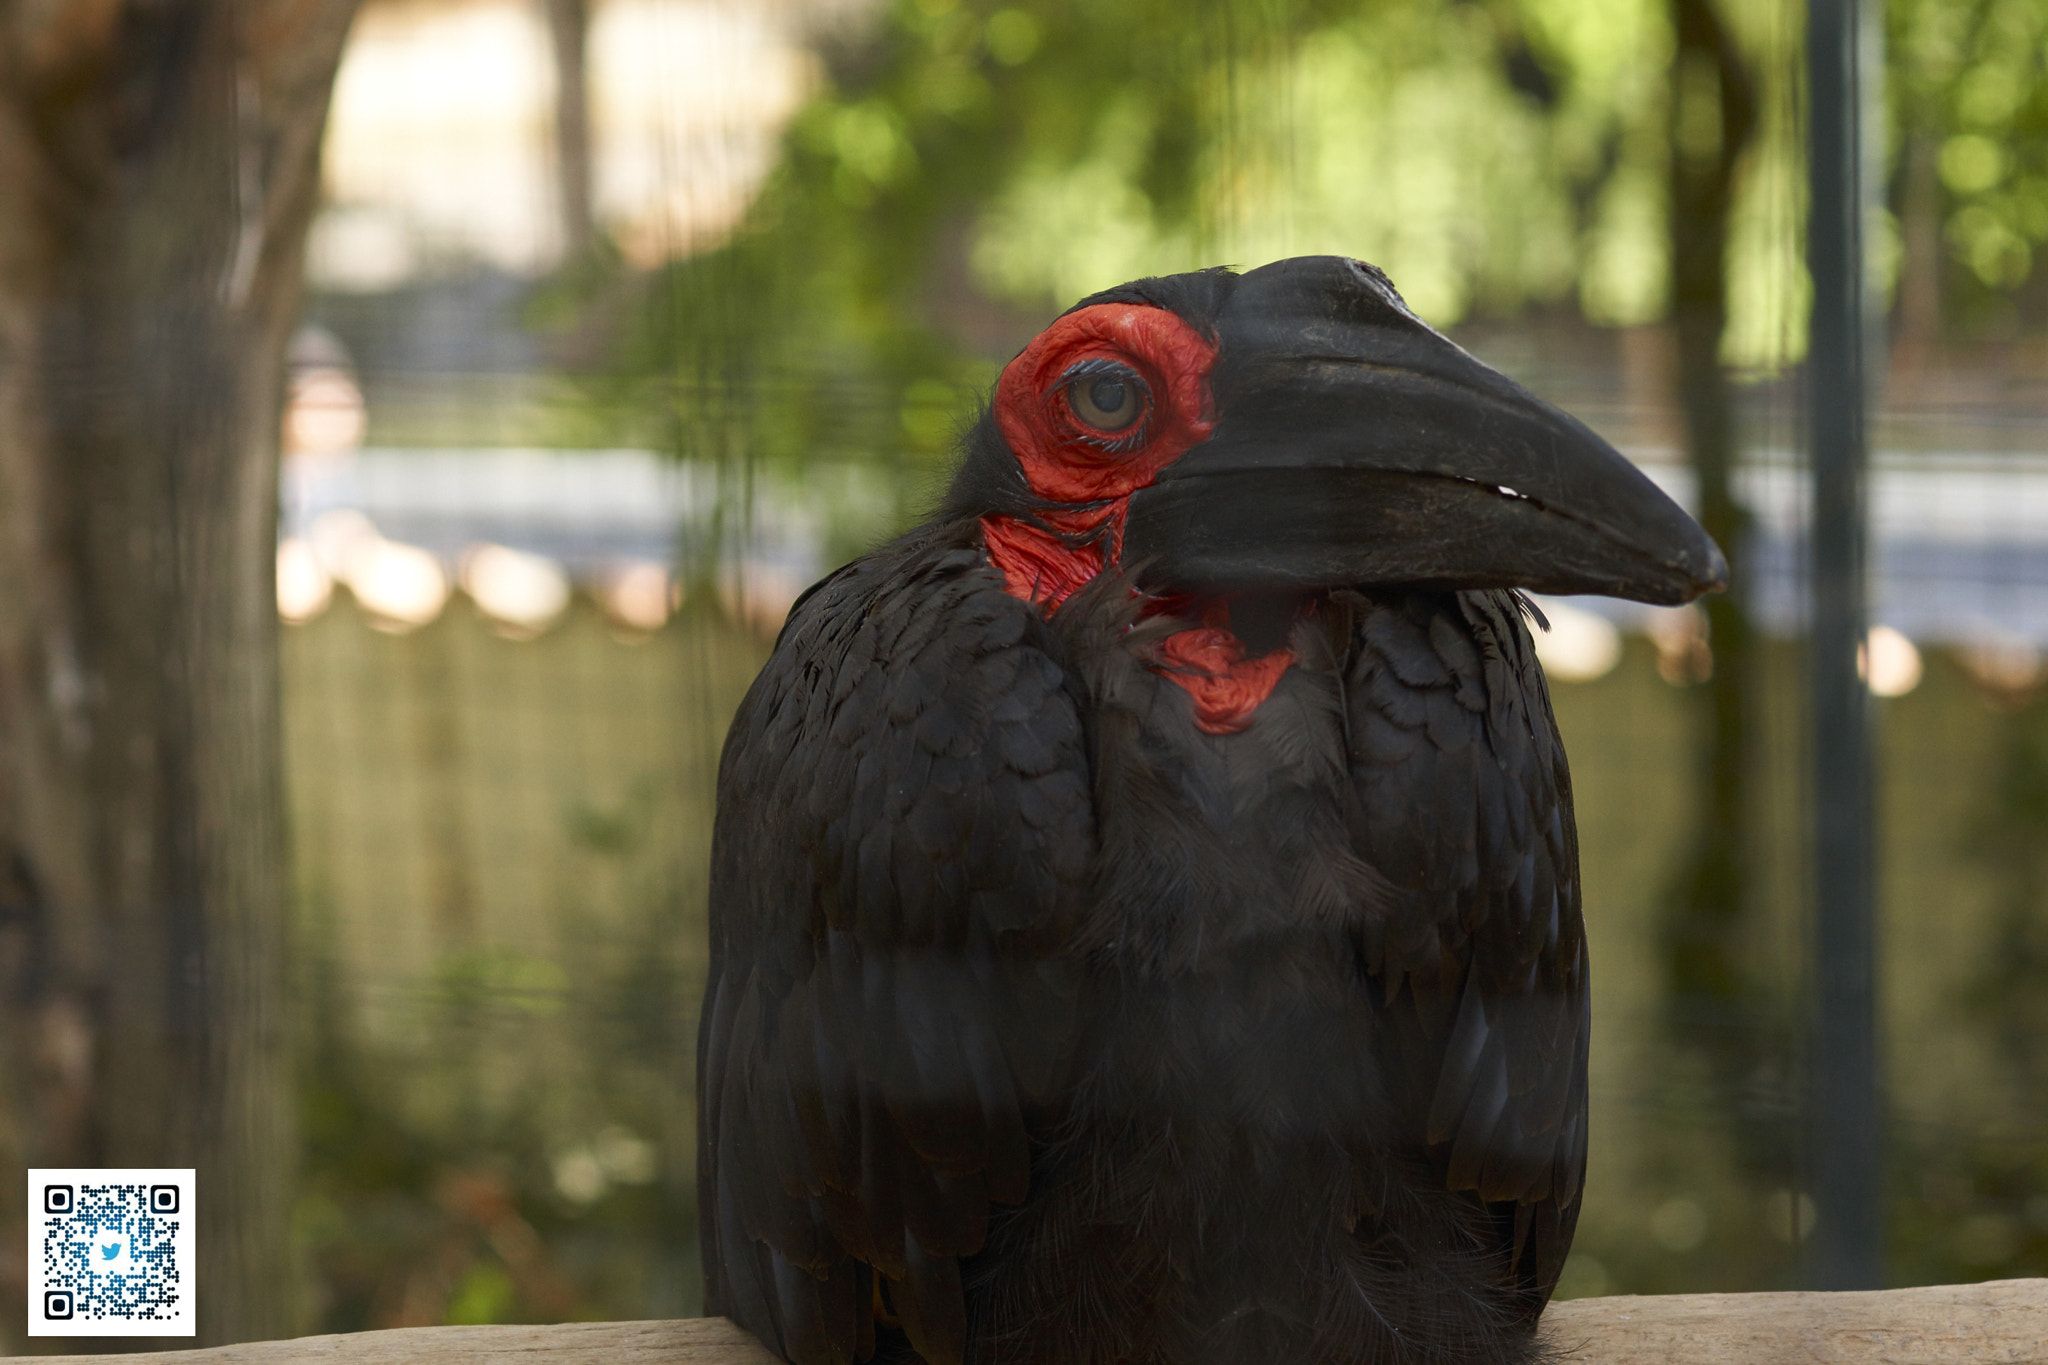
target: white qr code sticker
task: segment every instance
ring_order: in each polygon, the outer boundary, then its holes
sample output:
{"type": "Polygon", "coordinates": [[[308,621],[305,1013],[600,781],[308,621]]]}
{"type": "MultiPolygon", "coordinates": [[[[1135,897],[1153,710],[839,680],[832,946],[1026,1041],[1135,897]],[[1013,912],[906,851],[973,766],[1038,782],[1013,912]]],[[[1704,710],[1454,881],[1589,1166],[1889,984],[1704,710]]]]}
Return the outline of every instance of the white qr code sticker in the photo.
{"type": "Polygon", "coordinates": [[[30,1286],[28,1310],[29,1336],[194,1336],[194,1171],[190,1169],[31,1169],[28,1184],[30,1286]]]}

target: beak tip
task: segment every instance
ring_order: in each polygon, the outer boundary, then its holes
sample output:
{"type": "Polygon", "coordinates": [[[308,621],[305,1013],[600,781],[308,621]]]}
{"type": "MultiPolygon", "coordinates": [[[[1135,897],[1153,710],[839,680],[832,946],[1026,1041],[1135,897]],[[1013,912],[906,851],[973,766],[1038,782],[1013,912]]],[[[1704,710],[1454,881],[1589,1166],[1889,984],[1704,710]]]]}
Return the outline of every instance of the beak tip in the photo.
{"type": "Polygon", "coordinates": [[[1664,577],[1652,594],[1642,598],[1656,605],[1681,606],[1703,596],[1727,590],[1729,579],[1729,570],[1724,553],[1711,539],[1701,535],[1700,543],[1668,561],[1668,577],[1664,577]]]}
{"type": "Polygon", "coordinates": [[[1711,539],[1706,540],[1707,557],[1703,573],[1696,575],[1695,582],[1696,593],[1701,594],[1724,591],[1728,586],[1730,570],[1724,553],[1711,539]]]}

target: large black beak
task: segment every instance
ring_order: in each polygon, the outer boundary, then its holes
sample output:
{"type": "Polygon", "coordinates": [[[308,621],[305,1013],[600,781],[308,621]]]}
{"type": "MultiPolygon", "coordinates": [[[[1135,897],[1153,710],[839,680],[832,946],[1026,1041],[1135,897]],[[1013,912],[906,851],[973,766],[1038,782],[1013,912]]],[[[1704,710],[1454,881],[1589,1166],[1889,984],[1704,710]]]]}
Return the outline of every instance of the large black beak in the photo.
{"type": "Polygon", "coordinates": [[[1378,270],[1343,257],[1304,257],[1278,262],[1243,275],[1218,318],[1219,350],[1211,381],[1219,418],[1211,439],[1189,451],[1130,499],[1122,554],[1149,587],[1171,590],[1319,589],[1401,583],[1467,588],[1517,587],[1552,594],[1594,593],[1674,606],[1726,584],[1726,561],[1707,534],[1638,468],[1585,426],[1476,360],[1411,314],[1378,270]]]}

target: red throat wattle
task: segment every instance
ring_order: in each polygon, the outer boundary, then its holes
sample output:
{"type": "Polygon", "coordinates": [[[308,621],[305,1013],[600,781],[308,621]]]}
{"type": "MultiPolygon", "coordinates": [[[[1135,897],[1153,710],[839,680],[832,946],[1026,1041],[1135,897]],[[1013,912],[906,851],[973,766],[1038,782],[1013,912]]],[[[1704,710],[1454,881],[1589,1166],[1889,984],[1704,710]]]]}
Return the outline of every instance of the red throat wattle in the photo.
{"type": "MultiPolygon", "coordinates": [[[[1208,384],[1216,347],[1168,310],[1134,304],[1100,304],[1077,310],[1056,321],[1004,369],[995,396],[995,420],[1036,495],[1060,506],[1039,515],[1043,525],[994,514],[982,518],[989,560],[1004,573],[1009,593],[1053,613],[1072,594],[1119,559],[1128,496],[1209,435],[1215,424],[1208,384]],[[1127,426],[1107,430],[1090,424],[1076,411],[1074,390],[1095,375],[1131,383],[1142,393],[1143,410],[1127,426]]],[[[1251,659],[1228,625],[1227,607],[1220,600],[1201,604],[1201,625],[1169,635],[1159,647],[1154,668],[1191,695],[1197,728],[1214,735],[1242,732],[1296,657],[1285,647],[1251,659]]]]}

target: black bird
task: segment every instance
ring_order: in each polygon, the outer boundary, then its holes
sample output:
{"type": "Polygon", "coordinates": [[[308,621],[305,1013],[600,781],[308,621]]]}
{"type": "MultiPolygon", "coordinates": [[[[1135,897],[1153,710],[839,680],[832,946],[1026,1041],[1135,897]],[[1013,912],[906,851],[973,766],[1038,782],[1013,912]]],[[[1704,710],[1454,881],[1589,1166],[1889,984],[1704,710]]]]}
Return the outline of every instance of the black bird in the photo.
{"type": "Polygon", "coordinates": [[[701,1214],[707,1302],[799,1365],[875,1360],[952,1365],[1261,1365],[1527,1361],[1575,1226],[1586,1151],[1587,966],[1569,779],[1518,589],[1678,603],[1721,584],[1726,566],[1707,536],[1622,455],[1418,321],[1378,269],[1346,258],[1296,258],[1239,275],[1222,270],[1143,280],[1084,299],[1007,365],[938,515],[807,591],[733,723],[721,766],[712,874],[710,976],[699,1041],[701,1214]]]}

